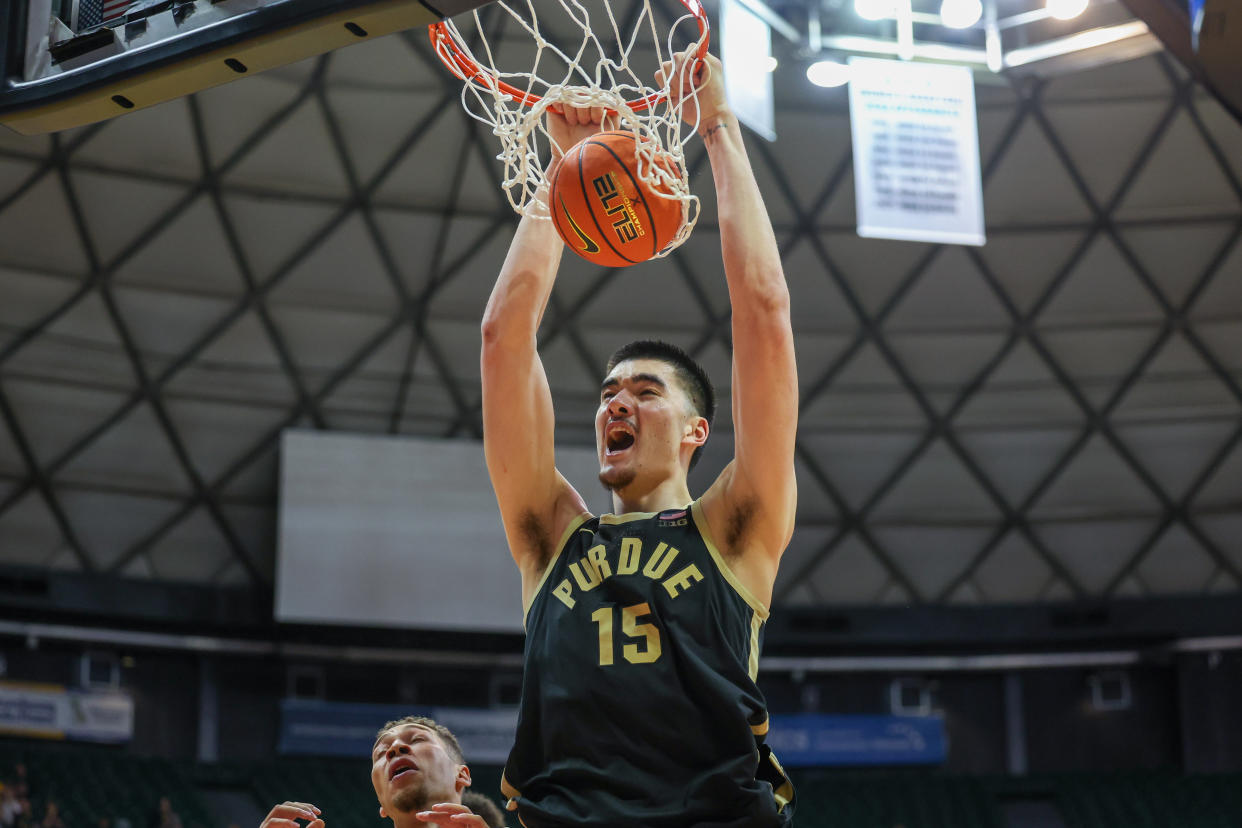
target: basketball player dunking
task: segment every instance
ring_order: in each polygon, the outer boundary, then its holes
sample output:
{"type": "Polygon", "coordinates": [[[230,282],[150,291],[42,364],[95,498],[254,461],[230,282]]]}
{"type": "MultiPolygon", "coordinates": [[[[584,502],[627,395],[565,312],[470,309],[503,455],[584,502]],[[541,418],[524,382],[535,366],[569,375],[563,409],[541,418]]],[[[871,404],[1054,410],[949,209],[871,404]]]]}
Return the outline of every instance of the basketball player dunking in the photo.
{"type": "MultiPolygon", "coordinates": [[[[618,350],[607,366],[595,420],[601,482],[611,491],[614,513],[595,517],[554,465],[554,417],[548,382],[536,349],[536,335],[559,265],[563,246],[550,221],[522,219],[491,296],[482,326],[483,409],[486,459],[512,554],[521,572],[527,637],[523,691],[516,740],[505,769],[503,789],[526,828],[605,826],[755,828],[788,824],[793,790],[763,741],[769,725],[764,700],[755,683],[761,634],[780,558],[793,531],[796,497],[793,459],[798,397],[788,295],[775,238],[747,157],[737,119],[728,109],[719,61],[710,56],[682,116],[693,125],[696,107],[716,186],[724,271],[732,306],[734,458],[700,499],[690,498],[687,472],[710,433],[714,396],[705,374],[685,353],[663,343],[637,342],[618,350]]],[[[600,130],[601,111],[567,109],[549,114],[548,129],[562,149],[600,130]]],[[[673,98],[690,94],[689,79],[673,98]]]]}

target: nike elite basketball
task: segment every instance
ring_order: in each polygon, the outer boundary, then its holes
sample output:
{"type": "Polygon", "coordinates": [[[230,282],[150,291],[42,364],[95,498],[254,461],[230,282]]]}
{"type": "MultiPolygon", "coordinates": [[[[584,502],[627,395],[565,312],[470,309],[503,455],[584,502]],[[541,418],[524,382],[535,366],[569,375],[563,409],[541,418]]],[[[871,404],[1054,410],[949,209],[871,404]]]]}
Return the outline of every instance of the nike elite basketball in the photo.
{"type": "Polygon", "coordinates": [[[558,233],[570,249],[589,261],[606,266],[621,267],[645,261],[659,253],[676,235],[683,221],[683,207],[679,200],[659,197],[638,175],[635,136],[628,131],[607,131],[591,137],[571,148],[553,174],[549,192],[551,213],[558,233]]]}

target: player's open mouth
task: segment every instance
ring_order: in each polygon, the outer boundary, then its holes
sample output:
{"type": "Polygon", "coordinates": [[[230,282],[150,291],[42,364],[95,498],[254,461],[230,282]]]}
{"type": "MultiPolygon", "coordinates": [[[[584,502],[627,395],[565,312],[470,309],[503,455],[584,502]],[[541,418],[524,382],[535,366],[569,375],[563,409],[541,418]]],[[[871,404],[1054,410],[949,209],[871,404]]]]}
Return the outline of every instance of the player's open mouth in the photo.
{"type": "Polygon", "coordinates": [[[390,771],[390,780],[395,779],[409,772],[417,771],[417,766],[411,761],[405,760],[403,761],[398,761],[390,771]]]}
{"type": "Polygon", "coordinates": [[[635,442],[635,435],[628,425],[623,423],[615,423],[608,426],[605,437],[605,453],[607,457],[619,454],[632,447],[635,442]]]}

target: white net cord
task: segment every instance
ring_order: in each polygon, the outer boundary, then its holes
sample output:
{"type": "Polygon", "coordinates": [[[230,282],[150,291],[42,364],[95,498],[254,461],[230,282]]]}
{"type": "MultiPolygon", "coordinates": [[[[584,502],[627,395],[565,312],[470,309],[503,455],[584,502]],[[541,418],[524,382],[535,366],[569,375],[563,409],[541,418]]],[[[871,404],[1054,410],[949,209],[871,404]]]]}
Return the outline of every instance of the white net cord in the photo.
{"type": "MultiPolygon", "coordinates": [[[[466,80],[462,94],[463,107],[470,116],[487,125],[500,141],[499,160],[503,163],[502,187],[511,206],[521,215],[544,219],[550,216],[544,196],[553,140],[544,126],[544,115],[549,106],[602,107],[607,111],[604,128],[630,131],[637,138],[637,175],[657,197],[675,200],[681,203],[683,220],[678,233],[657,256],[665,256],[687,239],[699,216],[699,200],[690,190],[684,148],[697,129],[697,118],[683,138],[683,107],[695,104],[695,92],[678,101],[669,96],[670,89],[694,88],[684,77],[704,64],[694,60],[681,60],[677,77],[666,78],[662,87],[655,86],[654,67],[649,82],[640,78],[630,59],[639,50],[654,51],[656,67],[672,60],[677,32],[696,18],[688,13],[672,23],[666,40],[659,37],[649,0],[636,0],[642,6],[629,37],[623,37],[609,0],[597,0],[607,16],[608,47],[592,29],[590,12],[580,0],[558,0],[560,8],[582,36],[572,54],[545,38],[533,3],[511,4],[501,1],[491,4],[509,17],[503,23],[514,21],[533,39],[534,54],[529,71],[501,71],[496,65],[496,49],[485,29],[478,9],[471,14],[477,46],[472,48],[455,21],[445,21],[445,29],[457,51],[478,66],[478,72],[455,71],[466,80]],[[655,101],[637,112],[631,103],[644,98],[655,101]],[[522,96],[502,89],[504,83],[522,96]]],[[[446,53],[448,47],[436,40],[436,48],[449,66],[461,64],[446,53]]],[[[690,49],[696,49],[706,34],[695,30],[690,49]]]]}

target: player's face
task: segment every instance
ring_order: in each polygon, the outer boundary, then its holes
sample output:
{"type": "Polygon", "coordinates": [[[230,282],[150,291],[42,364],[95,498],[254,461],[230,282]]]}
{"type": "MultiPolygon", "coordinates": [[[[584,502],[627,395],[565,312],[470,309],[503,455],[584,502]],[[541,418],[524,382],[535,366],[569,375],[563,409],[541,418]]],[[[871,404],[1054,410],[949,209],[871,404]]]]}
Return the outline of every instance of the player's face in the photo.
{"type": "Polygon", "coordinates": [[[682,473],[679,458],[683,442],[692,436],[696,419],[688,397],[668,363],[653,359],[634,359],[619,363],[602,382],[600,402],[596,415],[597,450],[600,462],[600,481],[613,491],[624,489],[636,481],[654,486],[673,475],[682,473]]]}
{"type": "Polygon", "coordinates": [[[380,806],[381,817],[393,817],[398,813],[410,813],[426,809],[439,802],[455,801],[461,789],[458,784],[464,774],[465,785],[469,785],[469,776],[464,765],[457,764],[432,729],[419,724],[404,724],[387,731],[377,740],[372,753],[373,764],[371,778],[380,806]]]}

